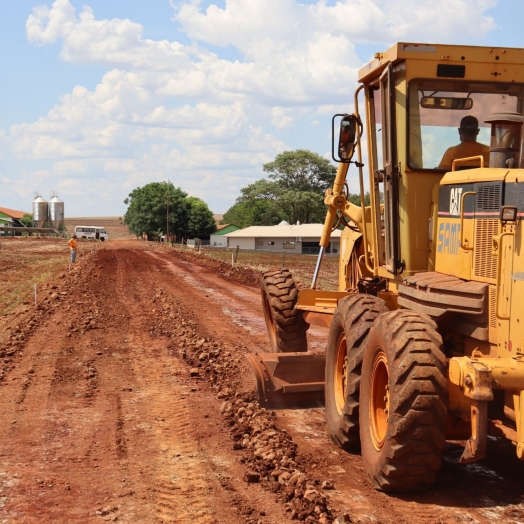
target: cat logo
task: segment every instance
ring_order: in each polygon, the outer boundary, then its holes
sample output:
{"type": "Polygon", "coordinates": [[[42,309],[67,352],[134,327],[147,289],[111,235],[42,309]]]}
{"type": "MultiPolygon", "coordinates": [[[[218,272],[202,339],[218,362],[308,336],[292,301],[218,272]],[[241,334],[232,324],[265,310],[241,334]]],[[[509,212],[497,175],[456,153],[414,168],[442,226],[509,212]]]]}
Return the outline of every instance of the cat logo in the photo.
{"type": "Polygon", "coordinates": [[[461,209],[461,196],[464,188],[452,188],[450,194],[450,215],[454,216],[460,215],[461,209]]]}

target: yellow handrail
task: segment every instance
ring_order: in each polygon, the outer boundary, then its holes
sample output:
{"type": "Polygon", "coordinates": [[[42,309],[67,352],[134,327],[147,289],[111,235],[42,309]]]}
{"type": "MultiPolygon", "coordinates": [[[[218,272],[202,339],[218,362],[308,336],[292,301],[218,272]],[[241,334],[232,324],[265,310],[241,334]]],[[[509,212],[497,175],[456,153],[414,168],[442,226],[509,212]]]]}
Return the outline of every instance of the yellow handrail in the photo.
{"type": "MultiPolygon", "coordinates": [[[[362,163],[361,138],[359,127],[358,132],[359,138],[357,142],[357,152],[359,167],[359,184],[361,204],[362,214],[362,230],[364,245],[364,260],[366,268],[372,275],[374,272],[374,268],[371,264],[371,261],[369,255],[368,246],[366,216],[366,211],[364,189],[364,185],[362,163]]],[[[362,84],[355,92],[354,97],[354,105],[356,114],[359,115],[358,104],[358,96],[360,92],[364,87],[362,84]]],[[[372,250],[374,248],[370,246],[372,250]]]]}
{"type": "Polygon", "coordinates": [[[496,298],[495,313],[497,318],[503,320],[509,320],[511,316],[505,316],[499,315],[499,301],[500,287],[501,277],[502,255],[502,240],[504,236],[513,236],[516,234],[512,231],[508,232],[504,232],[499,236],[498,241],[498,250],[497,269],[496,292],[496,298]]]}
{"type": "Polygon", "coordinates": [[[464,201],[466,196],[470,195],[474,195],[477,193],[475,192],[469,191],[471,192],[466,192],[462,194],[461,198],[460,217],[460,226],[461,230],[460,235],[460,247],[465,250],[467,251],[469,250],[473,250],[473,247],[466,246],[464,242],[464,201]]]}
{"type": "Polygon", "coordinates": [[[484,168],[484,157],[481,155],[477,155],[475,156],[463,158],[452,160],[452,171],[455,171],[455,165],[458,164],[473,160],[480,159],[480,168],[484,168]]]}

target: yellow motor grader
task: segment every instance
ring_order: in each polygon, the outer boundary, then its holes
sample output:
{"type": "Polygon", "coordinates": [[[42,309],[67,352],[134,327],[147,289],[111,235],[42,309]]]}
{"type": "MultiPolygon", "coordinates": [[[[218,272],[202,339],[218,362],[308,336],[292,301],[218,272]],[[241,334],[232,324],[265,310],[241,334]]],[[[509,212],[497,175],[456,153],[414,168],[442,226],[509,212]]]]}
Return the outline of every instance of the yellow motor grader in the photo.
{"type": "Polygon", "coordinates": [[[524,107],[524,49],[398,43],[360,70],[353,114],[336,115],[333,120],[333,159],[340,163],[332,188],[325,192],[327,213],[311,287],[298,291],[289,270],[277,269],[264,273],[261,283],[263,305],[273,353],[250,356],[261,402],[276,405],[287,397],[297,401],[324,396],[328,431],[334,442],[344,449],[361,449],[365,469],[374,486],[386,492],[420,490],[434,483],[446,440],[465,441],[461,462],[474,462],[484,457],[488,435],[505,436],[515,444],[518,458],[524,459],[524,306],[520,301],[524,295],[524,163],[522,126],[524,107]],[[338,291],[317,290],[318,273],[333,229],[342,226],[338,291]],[[308,353],[306,332],[311,324],[329,329],[325,354],[308,353]],[[355,164],[359,174],[361,207],[348,203],[346,177],[350,164],[355,164]],[[366,127],[362,124],[359,105],[364,107],[366,127]],[[368,165],[368,181],[364,178],[363,161],[368,165]],[[370,205],[364,206],[366,190],[370,195],[370,205]]]}

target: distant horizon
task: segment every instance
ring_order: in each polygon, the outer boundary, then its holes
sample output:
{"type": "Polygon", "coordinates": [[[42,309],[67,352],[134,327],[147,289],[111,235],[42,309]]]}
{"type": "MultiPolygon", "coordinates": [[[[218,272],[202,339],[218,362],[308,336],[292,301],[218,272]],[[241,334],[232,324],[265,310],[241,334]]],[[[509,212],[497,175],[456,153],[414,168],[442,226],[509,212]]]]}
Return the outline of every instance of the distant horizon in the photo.
{"type": "MultiPolygon", "coordinates": [[[[88,218],[121,218],[125,215],[83,215],[81,216],[64,216],[64,220],[68,220],[88,218]]],[[[0,206],[0,208],[21,212],[32,215],[32,211],[26,211],[22,209],[16,209],[5,206],[0,206]]],[[[223,213],[213,213],[213,217],[217,218],[219,217],[223,217],[223,213]]]]}

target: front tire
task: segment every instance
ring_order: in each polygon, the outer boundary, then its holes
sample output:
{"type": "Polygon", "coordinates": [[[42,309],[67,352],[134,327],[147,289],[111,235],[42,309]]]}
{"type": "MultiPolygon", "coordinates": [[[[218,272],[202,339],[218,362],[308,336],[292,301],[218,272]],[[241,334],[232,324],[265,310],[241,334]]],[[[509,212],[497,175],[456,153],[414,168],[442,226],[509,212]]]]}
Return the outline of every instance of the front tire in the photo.
{"type": "Polygon", "coordinates": [[[358,449],[360,445],[359,428],[359,399],[362,362],[368,334],[376,318],[388,310],[384,301],[376,297],[369,295],[360,294],[347,296],[339,301],[334,313],[329,333],[326,355],[325,394],[325,406],[328,431],[331,438],[340,447],[347,450],[358,449]]]}
{"type": "Polygon", "coordinates": [[[264,272],[261,279],[261,293],[265,320],[271,346],[273,352],[307,352],[307,340],[306,333],[309,326],[304,320],[302,311],[294,309],[298,298],[298,290],[289,269],[275,269],[264,272]]]}
{"type": "Polygon", "coordinates": [[[433,484],[441,464],[441,457],[445,442],[445,429],[447,413],[447,393],[446,360],[442,350],[442,339],[436,330],[437,326],[428,316],[407,310],[397,310],[382,315],[376,320],[369,336],[363,362],[360,398],[360,427],[362,454],[365,471],[375,487],[387,492],[421,491],[433,484]]]}

